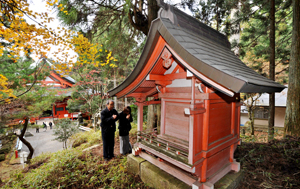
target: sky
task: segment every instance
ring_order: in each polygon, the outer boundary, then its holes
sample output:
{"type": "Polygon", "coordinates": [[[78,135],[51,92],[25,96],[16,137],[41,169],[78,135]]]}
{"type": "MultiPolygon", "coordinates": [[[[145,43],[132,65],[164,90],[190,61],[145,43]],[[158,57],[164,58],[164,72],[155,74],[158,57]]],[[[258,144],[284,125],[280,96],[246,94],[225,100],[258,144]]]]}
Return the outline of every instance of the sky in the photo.
{"type": "MultiPolygon", "coordinates": [[[[46,3],[45,0],[29,0],[30,7],[29,8],[35,12],[42,13],[42,12],[46,12],[50,15],[48,16],[55,18],[48,27],[52,27],[50,28],[55,29],[58,27],[62,27],[61,26],[60,22],[56,16],[56,12],[54,10],[50,10],[52,9],[46,7],[46,3]]],[[[56,46],[51,46],[51,50],[49,53],[49,57],[55,59],[53,55],[54,52],[57,51],[58,47],[56,46]]],[[[28,23],[37,25],[36,24],[36,23],[31,20],[27,18],[25,18],[28,23]]],[[[75,52],[69,51],[70,57],[71,57],[77,54],[75,52]]],[[[38,57],[34,55],[32,57],[36,62],[38,59],[38,57]]],[[[191,15],[192,14],[191,11],[187,10],[185,10],[185,12],[191,15]]],[[[170,2],[178,3],[181,1],[179,0],[175,0],[170,2]]],[[[77,59],[73,59],[74,63],[76,60],[77,59]]],[[[167,1],[165,2],[169,2],[171,1],[167,1]]]]}

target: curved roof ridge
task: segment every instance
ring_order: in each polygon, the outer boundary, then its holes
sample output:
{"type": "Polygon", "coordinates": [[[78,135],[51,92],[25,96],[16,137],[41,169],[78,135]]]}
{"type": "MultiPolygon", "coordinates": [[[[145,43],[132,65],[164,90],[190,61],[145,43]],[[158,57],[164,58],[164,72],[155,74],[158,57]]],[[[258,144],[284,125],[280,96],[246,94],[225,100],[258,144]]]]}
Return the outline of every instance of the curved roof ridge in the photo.
{"type": "Polygon", "coordinates": [[[199,36],[203,36],[211,41],[216,42],[221,45],[230,49],[231,47],[230,43],[226,36],[218,31],[208,26],[197,19],[183,12],[177,8],[171,5],[167,4],[160,0],[157,0],[158,4],[161,8],[158,13],[158,18],[168,18],[174,25],[187,30],[191,32],[192,31],[195,35],[199,36]]]}

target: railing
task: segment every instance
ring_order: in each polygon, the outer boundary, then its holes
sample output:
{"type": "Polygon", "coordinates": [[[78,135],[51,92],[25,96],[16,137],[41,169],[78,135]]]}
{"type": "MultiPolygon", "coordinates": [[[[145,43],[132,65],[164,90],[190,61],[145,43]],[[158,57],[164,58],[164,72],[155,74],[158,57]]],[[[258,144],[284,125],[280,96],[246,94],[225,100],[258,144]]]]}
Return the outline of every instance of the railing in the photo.
{"type": "Polygon", "coordinates": [[[183,145],[176,142],[173,142],[163,138],[163,137],[158,136],[156,132],[138,131],[138,142],[151,148],[172,158],[182,162],[184,163],[188,163],[188,146],[183,145]]]}

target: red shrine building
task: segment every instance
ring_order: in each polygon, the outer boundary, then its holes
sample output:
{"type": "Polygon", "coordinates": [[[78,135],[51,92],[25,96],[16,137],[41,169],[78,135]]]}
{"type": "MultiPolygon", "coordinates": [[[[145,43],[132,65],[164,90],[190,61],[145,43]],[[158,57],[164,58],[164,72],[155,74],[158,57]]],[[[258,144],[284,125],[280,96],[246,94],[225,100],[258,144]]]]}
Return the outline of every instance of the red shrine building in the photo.
{"type": "Polygon", "coordinates": [[[53,105],[52,110],[47,110],[49,111],[44,112],[44,116],[39,119],[52,118],[69,118],[73,120],[73,119],[78,117],[78,112],[76,113],[69,113],[67,107],[67,102],[71,97],[71,93],[69,89],[74,85],[76,81],[72,78],[68,76],[64,76],[60,74],[53,70],[50,70],[50,75],[45,78],[45,80],[41,81],[42,86],[47,86],[56,89],[60,89],[58,95],[63,95],[67,96],[62,101],[58,101],[53,105]]]}
{"type": "Polygon", "coordinates": [[[236,172],[240,171],[240,164],[234,160],[234,151],[241,142],[240,137],[240,93],[281,92],[285,87],[258,74],[242,62],[231,50],[227,37],[174,7],[159,1],[160,7],[158,18],[152,22],[145,47],[135,68],[125,81],[115,88],[108,92],[111,97],[115,96],[119,98],[126,97],[133,97],[137,100],[138,112],[138,138],[133,154],[143,158],[194,188],[212,188],[216,182],[232,170],[236,172]],[[158,135],[143,130],[143,107],[152,104],[161,104],[161,126],[158,135]],[[146,101],[147,97],[154,97],[153,101],[146,101]],[[150,154],[155,156],[150,158],[150,154]]]}

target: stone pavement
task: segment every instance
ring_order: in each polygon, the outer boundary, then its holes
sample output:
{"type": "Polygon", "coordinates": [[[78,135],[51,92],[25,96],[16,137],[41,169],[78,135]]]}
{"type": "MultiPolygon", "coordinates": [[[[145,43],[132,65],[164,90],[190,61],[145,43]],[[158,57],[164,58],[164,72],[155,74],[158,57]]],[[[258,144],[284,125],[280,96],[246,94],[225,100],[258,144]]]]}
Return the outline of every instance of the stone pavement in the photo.
{"type": "MultiPolygon", "coordinates": [[[[51,152],[55,152],[63,149],[63,143],[58,141],[54,140],[55,136],[51,134],[53,134],[53,129],[51,131],[49,126],[47,126],[47,131],[43,131],[45,130],[42,128],[39,129],[39,133],[36,133],[36,129],[28,129],[27,132],[29,132],[34,136],[29,136],[24,138],[31,144],[34,149],[34,152],[33,157],[35,157],[41,154],[42,153],[51,152]]],[[[29,152],[29,151],[26,145],[23,144],[22,149],[21,151],[25,151],[29,152]]],[[[52,127],[54,128],[55,126],[52,127]]]]}

